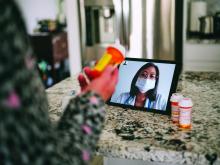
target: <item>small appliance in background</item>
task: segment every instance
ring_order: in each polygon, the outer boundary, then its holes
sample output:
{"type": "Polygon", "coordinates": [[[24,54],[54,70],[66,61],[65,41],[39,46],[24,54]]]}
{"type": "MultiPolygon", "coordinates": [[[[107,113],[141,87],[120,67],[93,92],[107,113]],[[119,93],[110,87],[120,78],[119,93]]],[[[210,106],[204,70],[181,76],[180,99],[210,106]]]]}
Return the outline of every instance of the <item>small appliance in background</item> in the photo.
{"type": "Polygon", "coordinates": [[[220,12],[217,12],[217,13],[213,15],[209,15],[205,16],[199,18],[200,22],[200,30],[199,34],[202,40],[203,39],[219,39],[220,37],[220,12]]]}
{"type": "Polygon", "coordinates": [[[214,35],[216,38],[220,38],[220,10],[218,13],[217,11],[214,17],[214,35]]]}
{"type": "Polygon", "coordinates": [[[206,39],[210,39],[214,38],[214,17],[210,15],[211,16],[204,16],[199,18],[200,22],[200,37],[206,39]]]}
{"type": "Polygon", "coordinates": [[[200,32],[200,22],[202,22],[198,19],[201,17],[203,17],[207,15],[207,3],[205,1],[199,0],[195,0],[197,1],[192,1],[190,5],[190,16],[189,31],[189,35],[192,36],[199,36],[200,32]]]}

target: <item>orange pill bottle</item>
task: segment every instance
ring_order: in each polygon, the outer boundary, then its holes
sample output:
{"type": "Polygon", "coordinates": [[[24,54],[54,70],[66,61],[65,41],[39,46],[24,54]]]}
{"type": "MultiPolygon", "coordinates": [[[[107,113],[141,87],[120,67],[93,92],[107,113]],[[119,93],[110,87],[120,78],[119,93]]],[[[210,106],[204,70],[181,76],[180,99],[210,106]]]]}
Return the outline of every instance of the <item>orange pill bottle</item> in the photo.
{"type": "Polygon", "coordinates": [[[178,124],[179,124],[179,102],[183,99],[183,95],[179,93],[173,93],[170,99],[171,105],[171,118],[173,123],[178,124]]]}
{"type": "Polygon", "coordinates": [[[119,44],[114,44],[116,45],[112,45],[106,48],[106,50],[101,58],[94,67],[93,70],[93,76],[95,77],[99,76],[106,67],[108,65],[115,65],[115,66],[123,62],[125,58],[125,48],[119,44]]]}
{"type": "Polygon", "coordinates": [[[189,98],[183,98],[179,103],[179,127],[183,129],[190,129],[192,126],[192,109],[193,103],[191,99],[189,98]]]}

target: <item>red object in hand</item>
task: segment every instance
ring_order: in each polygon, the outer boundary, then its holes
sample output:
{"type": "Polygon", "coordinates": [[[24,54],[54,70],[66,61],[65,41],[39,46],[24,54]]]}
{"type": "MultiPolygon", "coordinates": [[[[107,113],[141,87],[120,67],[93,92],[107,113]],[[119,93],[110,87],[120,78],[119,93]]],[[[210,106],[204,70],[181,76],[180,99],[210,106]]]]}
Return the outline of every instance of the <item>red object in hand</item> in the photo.
{"type": "Polygon", "coordinates": [[[81,73],[78,77],[79,82],[82,92],[91,91],[93,91],[99,94],[103,99],[103,100],[107,101],[111,96],[115,89],[116,84],[118,80],[118,69],[112,66],[107,66],[100,76],[93,79],[91,70],[88,68],[84,68],[84,70],[89,80],[86,80],[85,76],[82,74],[81,73]],[[106,85],[107,84],[109,85],[106,85]]]}
{"type": "Polygon", "coordinates": [[[81,72],[78,77],[79,84],[81,88],[81,92],[82,90],[83,92],[88,85],[88,83],[89,85],[91,81],[96,78],[93,73],[93,72],[89,67],[85,67],[84,69],[83,67],[83,70],[85,74],[84,76],[81,72]]]}

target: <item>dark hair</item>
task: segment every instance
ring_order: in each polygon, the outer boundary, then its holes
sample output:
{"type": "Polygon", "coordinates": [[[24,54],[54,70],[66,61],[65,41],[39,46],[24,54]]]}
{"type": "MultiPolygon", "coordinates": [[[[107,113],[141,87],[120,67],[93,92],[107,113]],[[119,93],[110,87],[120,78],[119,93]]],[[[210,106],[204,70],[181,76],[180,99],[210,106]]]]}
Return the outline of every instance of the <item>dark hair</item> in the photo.
{"type": "Polygon", "coordinates": [[[157,93],[157,89],[159,81],[159,71],[158,66],[157,66],[153,63],[149,62],[151,63],[147,63],[140,68],[135,75],[132,81],[130,89],[130,96],[133,97],[137,94],[139,90],[136,86],[137,85],[135,85],[139,75],[142,70],[150,67],[154,67],[156,71],[156,80],[155,87],[152,89],[148,91],[147,92],[148,98],[152,101],[154,101],[156,98],[157,93]]]}

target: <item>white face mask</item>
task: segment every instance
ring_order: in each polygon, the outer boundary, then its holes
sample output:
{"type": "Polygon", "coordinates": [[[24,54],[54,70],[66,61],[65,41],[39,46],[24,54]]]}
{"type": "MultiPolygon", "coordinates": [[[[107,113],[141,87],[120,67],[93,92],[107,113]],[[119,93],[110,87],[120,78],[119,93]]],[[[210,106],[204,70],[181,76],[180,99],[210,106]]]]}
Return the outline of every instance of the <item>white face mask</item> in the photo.
{"type": "Polygon", "coordinates": [[[135,85],[136,85],[136,86],[142,94],[143,93],[144,93],[151,89],[152,89],[156,86],[155,85],[156,80],[146,79],[142,78],[138,78],[135,85]]]}

